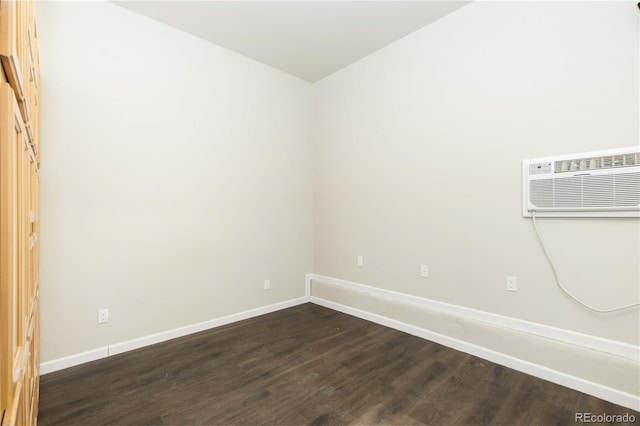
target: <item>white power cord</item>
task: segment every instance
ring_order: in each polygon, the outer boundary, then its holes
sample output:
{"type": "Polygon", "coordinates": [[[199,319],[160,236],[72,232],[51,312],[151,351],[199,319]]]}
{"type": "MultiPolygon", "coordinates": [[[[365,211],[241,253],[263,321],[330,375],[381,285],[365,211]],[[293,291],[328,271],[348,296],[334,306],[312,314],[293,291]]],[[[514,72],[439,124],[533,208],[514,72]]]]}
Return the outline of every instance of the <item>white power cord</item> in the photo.
{"type": "Polygon", "coordinates": [[[546,257],[550,264],[554,273],[556,283],[561,290],[572,299],[580,304],[585,307],[593,311],[600,313],[609,313],[618,311],[638,306],[640,306],[640,302],[638,302],[623,306],[609,309],[598,309],[591,306],[583,302],[574,296],[567,290],[562,285],[558,274],[557,269],[546,248],[545,244],[538,229],[536,221],[535,211],[532,212],[533,225],[546,257]]]}

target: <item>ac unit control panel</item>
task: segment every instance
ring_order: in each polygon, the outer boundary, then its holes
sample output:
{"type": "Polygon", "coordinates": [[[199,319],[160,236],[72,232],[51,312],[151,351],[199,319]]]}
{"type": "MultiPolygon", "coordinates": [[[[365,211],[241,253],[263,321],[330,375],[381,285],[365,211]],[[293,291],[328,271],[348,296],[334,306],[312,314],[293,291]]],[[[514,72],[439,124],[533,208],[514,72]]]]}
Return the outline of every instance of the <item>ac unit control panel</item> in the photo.
{"type": "Polygon", "coordinates": [[[531,164],[529,166],[529,175],[545,174],[552,173],[553,171],[552,162],[541,162],[543,163],[539,163],[531,164]]]}

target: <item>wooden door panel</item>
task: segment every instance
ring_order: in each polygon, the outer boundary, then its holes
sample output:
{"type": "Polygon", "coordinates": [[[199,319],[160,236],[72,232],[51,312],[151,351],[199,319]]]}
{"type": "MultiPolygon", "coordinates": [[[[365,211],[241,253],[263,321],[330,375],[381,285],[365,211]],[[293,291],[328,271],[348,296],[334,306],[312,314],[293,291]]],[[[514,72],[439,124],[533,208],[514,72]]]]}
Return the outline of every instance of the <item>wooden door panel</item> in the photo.
{"type": "Polygon", "coordinates": [[[28,143],[20,112],[12,90],[7,83],[1,83],[0,89],[0,157],[0,307],[3,314],[0,318],[0,338],[9,344],[3,344],[0,363],[1,381],[1,406],[5,409],[14,402],[9,400],[12,395],[16,395],[15,388],[19,377],[24,373],[26,349],[27,325],[30,309],[27,298],[26,279],[27,246],[24,239],[27,229],[25,218],[25,208],[27,200],[28,171],[25,166],[25,147],[28,143]]]}

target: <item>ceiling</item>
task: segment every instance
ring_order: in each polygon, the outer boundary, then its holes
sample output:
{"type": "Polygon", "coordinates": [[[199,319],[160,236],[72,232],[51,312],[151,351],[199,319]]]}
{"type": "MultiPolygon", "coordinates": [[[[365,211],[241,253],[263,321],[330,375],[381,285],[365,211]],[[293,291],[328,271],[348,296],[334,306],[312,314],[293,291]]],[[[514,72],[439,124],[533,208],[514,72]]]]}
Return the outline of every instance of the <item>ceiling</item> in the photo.
{"type": "Polygon", "coordinates": [[[181,30],[308,81],[315,82],[446,15],[471,2],[469,1],[228,1],[146,1],[113,1],[120,6],[181,30]]]}

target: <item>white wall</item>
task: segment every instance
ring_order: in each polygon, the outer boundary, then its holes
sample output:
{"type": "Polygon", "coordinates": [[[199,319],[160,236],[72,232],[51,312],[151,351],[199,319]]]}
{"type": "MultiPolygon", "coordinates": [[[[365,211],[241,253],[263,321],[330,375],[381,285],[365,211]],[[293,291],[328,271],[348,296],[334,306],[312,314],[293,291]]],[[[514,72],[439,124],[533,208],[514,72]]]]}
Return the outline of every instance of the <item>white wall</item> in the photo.
{"type": "MultiPolygon", "coordinates": [[[[105,2],[41,2],[37,5],[43,89],[42,240],[41,288],[43,361],[302,296],[304,273],[312,272],[631,343],[639,344],[639,310],[599,316],[574,305],[556,287],[529,220],[521,217],[520,161],[524,158],[638,144],[638,15],[634,3],[475,2],[312,86],[307,83],[105,2]],[[506,293],[504,276],[518,275],[520,292],[506,293]],[[107,325],[96,325],[97,308],[108,307],[112,317],[107,325]],[[418,277],[421,262],[431,266],[428,280],[418,277]],[[355,256],[365,256],[365,268],[355,267],[355,256]],[[271,279],[272,290],[262,291],[263,279],[271,279]]],[[[640,224],[632,219],[540,219],[540,226],[567,286],[581,298],[604,308],[639,299],[640,224]]]]}
{"type": "Polygon", "coordinates": [[[42,311],[42,361],[52,359],[304,295],[304,274],[312,270],[312,158],[310,114],[310,84],[105,2],[41,2],[37,5],[42,77],[43,120],[41,297],[42,311]],[[97,326],[97,309],[110,308],[110,323],[97,326]],[[263,291],[263,279],[271,279],[271,291],[263,291]]]}
{"type": "MultiPolygon", "coordinates": [[[[635,2],[475,2],[313,85],[316,106],[314,273],[325,275],[630,343],[639,344],[639,309],[605,315],[589,312],[568,299],[554,284],[552,272],[536,239],[530,219],[521,217],[521,159],[635,145],[639,142],[639,18],[635,2]],[[505,292],[505,275],[518,276],[519,293],[505,292]],[[430,266],[430,278],[420,278],[420,263],[430,266]],[[356,255],[364,255],[364,268],[356,268],[356,255]]],[[[577,296],[598,307],[605,308],[639,301],[640,225],[637,219],[547,219],[538,222],[565,285],[577,296]]]]}

